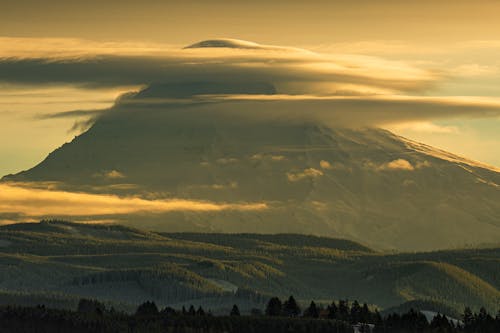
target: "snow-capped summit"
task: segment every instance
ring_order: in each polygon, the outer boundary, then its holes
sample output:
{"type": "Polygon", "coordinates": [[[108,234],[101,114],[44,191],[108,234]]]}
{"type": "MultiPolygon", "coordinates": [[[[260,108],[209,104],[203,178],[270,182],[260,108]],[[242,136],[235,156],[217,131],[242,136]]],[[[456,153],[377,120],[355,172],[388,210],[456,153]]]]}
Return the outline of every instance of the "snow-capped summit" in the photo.
{"type": "Polygon", "coordinates": [[[265,46],[252,42],[243,40],[226,38],[221,38],[217,39],[213,39],[201,41],[186,47],[187,49],[192,48],[226,48],[247,49],[256,49],[265,48],[265,46]]]}

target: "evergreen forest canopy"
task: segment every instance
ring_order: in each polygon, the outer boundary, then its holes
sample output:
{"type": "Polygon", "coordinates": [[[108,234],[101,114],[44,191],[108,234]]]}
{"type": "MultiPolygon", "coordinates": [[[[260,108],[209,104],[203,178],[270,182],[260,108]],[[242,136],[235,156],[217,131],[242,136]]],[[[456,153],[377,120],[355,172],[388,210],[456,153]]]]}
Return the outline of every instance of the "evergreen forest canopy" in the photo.
{"type": "Polygon", "coordinates": [[[95,300],[81,299],[76,310],[59,310],[49,309],[42,305],[34,307],[18,307],[6,306],[0,307],[0,324],[3,332],[103,332],[206,332],[236,332],[240,333],[253,332],[271,333],[288,332],[318,332],[352,333],[356,332],[391,333],[435,332],[446,333],[497,333],[500,329],[500,312],[494,317],[483,308],[477,313],[473,313],[469,307],[465,308],[460,320],[452,319],[440,314],[433,316],[430,320],[422,313],[411,309],[403,314],[393,313],[383,316],[376,310],[371,310],[366,303],[361,306],[357,301],[350,303],[342,300],[329,304],[326,308],[319,306],[313,301],[302,311],[292,295],[284,303],[277,297],[270,298],[264,312],[260,309],[252,309],[250,315],[242,316],[236,303],[227,315],[215,316],[201,307],[196,308],[192,305],[187,309],[177,310],[170,307],[159,309],[155,303],[148,301],[139,305],[133,315],[118,311],[113,308],[107,309],[105,305],[95,300]]]}
{"type": "Polygon", "coordinates": [[[62,221],[43,221],[39,223],[17,224],[0,226],[0,303],[6,305],[35,306],[39,303],[51,308],[74,309],[81,298],[95,299],[120,311],[133,312],[138,304],[150,299],[161,308],[169,306],[178,309],[192,305],[209,309],[215,314],[227,314],[236,303],[241,314],[249,314],[253,308],[263,308],[271,297],[285,298],[293,294],[303,310],[313,300],[319,305],[328,305],[331,299],[361,300],[385,313],[408,311],[412,308],[437,312],[458,318],[466,306],[478,313],[483,306],[490,314],[498,312],[500,296],[500,248],[496,247],[417,253],[386,253],[375,251],[361,244],[347,240],[294,234],[263,235],[259,234],[164,233],[150,232],[117,225],[80,224],[62,221]]]}

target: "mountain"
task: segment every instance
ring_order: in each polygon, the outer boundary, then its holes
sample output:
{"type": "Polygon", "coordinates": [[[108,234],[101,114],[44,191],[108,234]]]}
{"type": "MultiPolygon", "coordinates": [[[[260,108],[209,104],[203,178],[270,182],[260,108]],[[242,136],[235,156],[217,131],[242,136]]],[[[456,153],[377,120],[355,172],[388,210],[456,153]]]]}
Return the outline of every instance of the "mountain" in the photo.
{"type": "Polygon", "coordinates": [[[430,250],[498,242],[500,238],[500,170],[394,135],[386,130],[372,128],[346,128],[314,118],[267,114],[254,110],[231,109],[223,102],[214,102],[192,97],[217,94],[276,95],[273,85],[261,82],[227,84],[218,82],[186,82],[181,84],[154,84],[137,93],[125,95],[111,108],[102,113],[88,130],[49,154],[47,158],[32,169],[4,177],[3,181],[30,182],[54,182],[64,190],[139,196],[156,199],[179,198],[237,203],[264,202],[268,208],[256,211],[227,210],[207,213],[183,212],[106,216],[100,218],[157,231],[224,232],[239,233],[296,233],[348,238],[379,249],[430,250]]]}
{"type": "Polygon", "coordinates": [[[158,233],[116,225],[94,225],[56,221],[0,226],[0,304],[45,304],[50,307],[75,308],[80,297],[95,298],[112,304],[119,309],[134,310],[137,304],[151,299],[161,306],[199,305],[225,314],[235,302],[245,313],[253,307],[263,308],[271,296],[288,297],[291,293],[305,306],[312,299],[321,303],[341,299],[359,300],[385,309],[409,306],[454,315],[462,312],[466,304],[476,310],[483,305],[491,312],[497,311],[500,294],[500,248],[493,248],[416,253],[385,254],[348,240],[292,234],[261,235],[251,234],[158,233]]]}

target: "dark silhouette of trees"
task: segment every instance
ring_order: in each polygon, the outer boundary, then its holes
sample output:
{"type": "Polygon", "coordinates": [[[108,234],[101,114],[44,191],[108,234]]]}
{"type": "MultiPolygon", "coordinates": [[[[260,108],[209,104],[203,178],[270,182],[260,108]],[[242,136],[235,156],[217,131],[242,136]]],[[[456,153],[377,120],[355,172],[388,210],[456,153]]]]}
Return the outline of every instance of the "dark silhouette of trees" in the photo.
{"type": "Polygon", "coordinates": [[[293,296],[290,296],[288,300],[284,302],[283,307],[283,313],[285,316],[292,317],[297,317],[301,314],[301,310],[293,296]]]}
{"type": "Polygon", "coordinates": [[[154,302],[146,301],[146,302],[138,306],[137,310],[136,311],[136,316],[154,316],[159,314],[158,308],[154,302]]]}
{"type": "Polygon", "coordinates": [[[462,317],[462,319],[465,328],[470,328],[474,320],[474,316],[470,307],[465,307],[462,317]]]}
{"type": "Polygon", "coordinates": [[[265,314],[268,316],[280,316],[282,313],[282,304],[281,300],[277,297],[274,297],[270,299],[266,307],[265,314]]]}
{"type": "Polygon", "coordinates": [[[339,300],[338,307],[338,315],[336,319],[340,320],[347,321],[349,320],[350,310],[348,303],[346,300],[339,300]]]}
{"type": "Polygon", "coordinates": [[[106,310],[105,305],[100,302],[96,300],[88,299],[80,299],[80,300],[77,307],[77,311],[88,315],[102,315],[106,310]]]}
{"type": "Polygon", "coordinates": [[[167,306],[159,313],[163,314],[161,315],[165,317],[173,316],[177,314],[177,312],[176,310],[172,308],[167,306]]]}
{"type": "Polygon", "coordinates": [[[367,304],[361,305],[357,302],[353,302],[350,308],[346,300],[338,303],[333,302],[328,307],[328,311],[322,312],[314,301],[306,308],[302,317],[295,315],[298,304],[292,296],[283,305],[278,297],[272,297],[267,304],[266,315],[242,316],[236,303],[228,316],[213,316],[200,306],[194,315],[188,315],[194,311],[194,306],[190,306],[189,310],[178,310],[168,307],[159,312],[154,302],[149,301],[141,304],[133,315],[113,310],[106,310],[103,304],[95,300],[83,299],[78,303],[77,311],[50,309],[42,305],[30,307],[0,306],[0,329],[1,333],[21,332],[32,333],[61,332],[84,333],[96,332],[105,333],[128,332],[169,333],[173,332],[248,333],[271,333],[292,332],[303,333],[310,332],[321,333],[325,332],[352,333],[354,329],[358,332],[387,333],[500,333],[500,312],[493,316],[483,307],[476,314],[469,308],[465,308],[462,318],[463,322],[456,322],[441,314],[436,314],[429,324],[426,318],[420,311],[412,309],[402,314],[392,313],[383,318],[376,310],[371,311],[367,304]],[[340,307],[349,308],[346,321],[330,318],[340,317],[340,307]]]}
{"type": "Polygon", "coordinates": [[[196,315],[199,316],[204,316],[205,314],[205,312],[201,306],[200,305],[196,312],[196,315]]]}
{"type": "Polygon", "coordinates": [[[234,304],[230,312],[230,316],[240,316],[240,311],[237,305],[235,304],[234,304]]]}
{"type": "Polygon", "coordinates": [[[337,319],[338,317],[338,308],[334,301],[332,301],[332,302],[327,308],[328,314],[328,318],[333,319],[337,319]]]}
{"type": "MultiPolygon", "coordinates": [[[[500,316],[497,314],[496,318],[494,318],[488,313],[484,307],[481,307],[478,313],[473,313],[473,319],[468,323],[470,324],[465,324],[465,329],[475,333],[478,332],[478,333],[487,332],[492,332],[492,330],[496,330],[496,332],[500,332],[500,316]]],[[[466,310],[463,314],[465,315],[466,310]]]]}
{"type": "Polygon", "coordinates": [[[304,317],[313,318],[319,318],[319,310],[314,301],[311,301],[310,305],[309,306],[304,312],[304,317]]]}
{"type": "Polygon", "coordinates": [[[423,314],[419,311],[415,311],[414,309],[410,309],[410,311],[406,313],[401,316],[402,328],[407,330],[420,331],[424,330],[428,325],[428,322],[424,314],[423,314]]]}
{"type": "Polygon", "coordinates": [[[371,314],[368,306],[367,303],[363,303],[363,305],[361,308],[360,321],[365,323],[368,322],[373,321],[373,315],[371,314]]]}
{"type": "Polygon", "coordinates": [[[445,316],[438,313],[432,320],[429,326],[432,329],[442,332],[450,332],[453,327],[452,325],[445,316]]]}
{"type": "Polygon", "coordinates": [[[361,312],[362,310],[360,305],[356,299],[352,304],[350,311],[350,322],[353,323],[357,323],[361,321],[361,312]]]}
{"type": "Polygon", "coordinates": [[[375,310],[372,314],[370,311],[369,315],[374,325],[379,326],[383,326],[383,319],[378,310],[376,308],[375,310]]]}

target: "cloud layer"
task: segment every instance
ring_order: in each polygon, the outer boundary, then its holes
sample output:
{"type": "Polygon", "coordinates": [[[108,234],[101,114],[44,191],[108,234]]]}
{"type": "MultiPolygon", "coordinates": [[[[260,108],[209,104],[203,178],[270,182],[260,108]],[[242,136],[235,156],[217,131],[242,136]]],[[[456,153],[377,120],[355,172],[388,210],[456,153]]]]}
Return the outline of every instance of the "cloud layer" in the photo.
{"type": "Polygon", "coordinates": [[[134,213],[161,213],[177,211],[191,212],[215,212],[229,210],[251,211],[268,209],[265,203],[218,203],[206,201],[198,201],[178,199],[162,200],[149,200],[133,197],[120,197],[113,195],[107,195],[69,192],[26,187],[18,184],[0,184],[0,214],[14,214],[32,218],[51,216],[55,217],[119,215],[134,213]]]}
{"type": "Polygon", "coordinates": [[[3,49],[0,53],[0,81],[29,84],[50,83],[63,83],[84,84],[90,86],[118,86],[162,82],[167,83],[216,81],[223,82],[272,82],[281,94],[325,92],[329,94],[348,91],[355,93],[362,91],[376,92],[385,91],[411,91],[424,89],[437,79],[437,74],[395,61],[388,61],[374,57],[319,54],[296,48],[269,46],[234,40],[215,40],[205,41],[184,49],[155,46],[151,47],[139,45],[135,48],[118,44],[107,45],[87,42],[75,40],[68,41],[69,49],[64,51],[62,40],[30,40],[32,44],[20,46],[19,38],[1,38],[3,49]],[[60,48],[50,50],[54,44],[60,48]]]}
{"type": "Polygon", "coordinates": [[[426,97],[403,95],[349,96],[274,95],[266,96],[222,96],[212,97],[216,101],[224,101],[215,107],[209,104],[199,105],[200,109],[208,110],[212,109],[231,115],[237,114],[252,119],[265,119],[274,118],[323,121],[335,126],[382,126],[387,124],[421,122],[429,121],[446,118],[484,118],[500,116],[500,100],[491,98],[457,97],[426,97]]]}
{"type": "MultiPolygon", "coordinates": [[[[400,123],[431,121],[435,119],[454,117],[496,117],[500,115],[500,101],[493,98],[425,97],[419,96],[423,90],[430,90],[447,77],[443,72],[424,70],[404,62],[390,61],[375,57],[335,54],[322,54],[296,48],[264,45],[243,41],[228,39],[207,40],[184,48],[160,45],[103,43],[75,40],[53,39],[30,40],[31,43],[21,43],[22,39],[1,38],[4,47],[0,54],[0,81],[12,84],[69,84],[90,87],[156,86],[160,84],[178,88],[172,93],[144,96],[147,103],[167,104],[171,102],[171,98],[192,98],[197,94],[205,95],[201,102],[219,102],[221,110],[230,109],[230,113],[269,115],[276,117],[310,117],[326,119],[340,125],[353,125],[367,126],[400,123]],[[268,84],[265,96],[261,96],[263,91],[258,85],[268,84]]],[[[99,112],[94,110],[77,110],[66,113],[58,113],[41,116],[46,118],[95,116],[99,112]]],[[[141,103],[141,98],[135,97],[133,103],[141,103]]],[[[194,102],[200,102],[199,96],[194,102]]]]}

